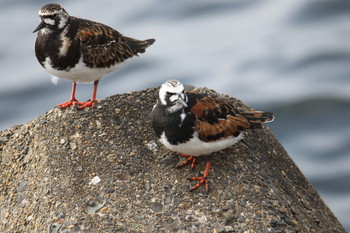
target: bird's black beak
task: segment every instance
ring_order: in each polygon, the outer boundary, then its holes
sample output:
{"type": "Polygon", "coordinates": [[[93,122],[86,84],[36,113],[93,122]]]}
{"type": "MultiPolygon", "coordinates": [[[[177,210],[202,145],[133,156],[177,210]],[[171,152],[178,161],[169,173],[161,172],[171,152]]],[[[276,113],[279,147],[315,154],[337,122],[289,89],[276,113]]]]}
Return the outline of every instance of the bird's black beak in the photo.
{"type": "Polygon", "coordinates": [[[40,30],[46,26],[45,22],[43,21],[41,21],[41,22],[33,32],[34,33],[40,30]]]}
{"type": "Polygon", "coordinates": [[[178,102],[185,107],[188,107],[187,102],[186,104],[185,100],[180,97],[179,96],[178,102]]]}

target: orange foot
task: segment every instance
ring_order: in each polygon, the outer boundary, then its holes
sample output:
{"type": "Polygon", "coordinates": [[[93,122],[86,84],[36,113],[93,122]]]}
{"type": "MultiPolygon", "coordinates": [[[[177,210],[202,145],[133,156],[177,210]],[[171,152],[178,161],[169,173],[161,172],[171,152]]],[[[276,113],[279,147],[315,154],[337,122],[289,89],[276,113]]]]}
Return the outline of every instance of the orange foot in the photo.
{"type": "Polygon", "coordinates": [[[204,171],[204,172],[203,176],[199,177],[190,177],[189,180],[198,180],[198,183],[189,190],[192,191],[196,189],[202,185],[203,184],[205,184],[206,190],[208,193],[209,191],[209,182],[208,177],[211,164],[211,161],[209,161],[208,163],[207,161],[206,167],[204,171]]]}
{"type": "MultiPolygon", "coordinates": [[[[198,182],[197,184],[190,189],[190,191],[196,190],[198,188],[203,184],[205,184],[206,190],[208,193],[209,191],[209,182],[208,178],[209,172],[211,165],[211,161],[208,161],[206,165],[203,176],[199,177],[190,177],[189,180],[197,180],[198,182]]],[[[186,154],[179,154],[179,156],[182,156],[187,158],[188,159],[184,162],[177,165],[178,168],[186,165],[191,163],[191,168],[193,169],[195,165],[196,159],[197,161],[196,157],[191,156],[186,154]]]]}
{"type": "Polygon", "coordinates": [[[178,168],[182,167],[190,163],[191,163],[191,168],[193,169],[195,165],[195,163],[197,159],[196,157],[191,156],[187,154],[179,154],[179,156],[185,157],[188,159],[185,162],[181,163],[176,166],[178,168]]]}
{"type": "Polygon", "coordinates": [[[96,101],[86,101],[88,102],[83,102],[78,105],[82,105],[78,107],[76,108],[80,110],[81,110],[88,107],[95,107],[96,103],[96,101]]]}
{"type": "Polygon", "coordinates": [[[72,99],[66,102],[56,105],[56,107],[58,107],[62,109],[65,109],[73,105],[73,106],[77,105],[81,105],[84,104],[78,101],[78,100],[74,98],[75,99],[72,99]]]}

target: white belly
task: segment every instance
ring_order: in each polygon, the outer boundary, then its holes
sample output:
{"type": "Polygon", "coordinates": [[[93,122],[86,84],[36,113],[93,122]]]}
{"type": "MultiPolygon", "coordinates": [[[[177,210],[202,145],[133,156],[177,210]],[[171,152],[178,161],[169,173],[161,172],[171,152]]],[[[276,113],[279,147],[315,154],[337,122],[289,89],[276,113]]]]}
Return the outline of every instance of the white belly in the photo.
{"type": "Polygon", "coordinates": [[[166,148],[175,151],[179,153],[182,153],[194,156],[208,155],[214,152],[216,152],[232,146],[233,145],[243,138],[243,133],[242,133],[237,137],[230,136],[225,139],[218,141],[208,142],[204,142],[200,140],[197,134],[186,143],[184,144],[173,145],[169,143],[166,139],[165,133],[164,132],[161,136],[160,140],[166,148]]]}
{"type": "Polygon", "coordinates": [[[120,67],[123,63],[120,63],[115,65],[108,68],[91,68],[85,65],[86,64],[82,62],[81,58],[79,62],[73,69],[72,67],[69,71],[63,70],[59,70],[55,69],[52,67],[50,58],[46,58],[46,59],[43,64],[44,64],[45,69],[51,74],[57,77],[61,78],[66,79],[80,83],[87,83],[96,81],[101,79],[109,73],[115,70],[120,67]]]}

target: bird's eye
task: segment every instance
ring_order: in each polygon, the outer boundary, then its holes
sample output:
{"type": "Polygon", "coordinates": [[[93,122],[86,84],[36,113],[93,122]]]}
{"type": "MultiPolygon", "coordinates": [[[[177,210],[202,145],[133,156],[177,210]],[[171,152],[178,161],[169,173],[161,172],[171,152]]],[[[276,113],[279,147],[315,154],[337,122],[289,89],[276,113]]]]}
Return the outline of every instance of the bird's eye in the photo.
{"type": "Polygon", "coordinates": [[[42,17],[45,18],[52,19],[57,17],[57,14],[51,14],[53,15],[48,15],[42,17]]]}
{"type": "Polygon", "coordinates": [[[57,14],[53,14],[51,15],[47,15],[46,18],[51,18],[49,19],[55,18],[59,15],[57,14]]]}

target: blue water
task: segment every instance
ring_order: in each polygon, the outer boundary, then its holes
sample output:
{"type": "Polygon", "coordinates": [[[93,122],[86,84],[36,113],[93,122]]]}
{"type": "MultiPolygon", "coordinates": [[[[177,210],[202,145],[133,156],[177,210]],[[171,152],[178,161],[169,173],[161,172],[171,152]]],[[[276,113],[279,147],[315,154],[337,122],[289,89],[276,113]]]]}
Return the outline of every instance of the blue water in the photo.
{"type": "MultiPolygon", "coordinates": [[[[269,125],[277,137],[303,172],[348,231],[350,231],[350,50],[350,1],[342,0],[308,0],[278,1],[221,0],[163,1],[159,0],[101,1],[60,1],[71,15],[87,18],[106,23],[126,35],[140,39],[157,38],[156,43],[150,47],[146,53],[129,61],[119,70],[100,82],[98,98],[104,98],[111,95],[156,86],[168,79],[175,78],[185,83],[212,88],[219,92],[232,95],[241,99],[247,104],[257,109],[276,112],[276,120],[269,125]]],[[[71,82],[61,80],[57,85],[53,85],[48,74],[39,64],[34,56],[33,45],[36,36],[32,32],[39,22],[37,11],[48,1],[37,1],[1,0],[0,5],[0,105],[0,131],[13,125],[25,123],[49,110],[59,103],[69,99],[71,82]]],[[[92,91],[92,85],[78,85],[77,96],[80,100],[89,99],[92,91]]]]}

